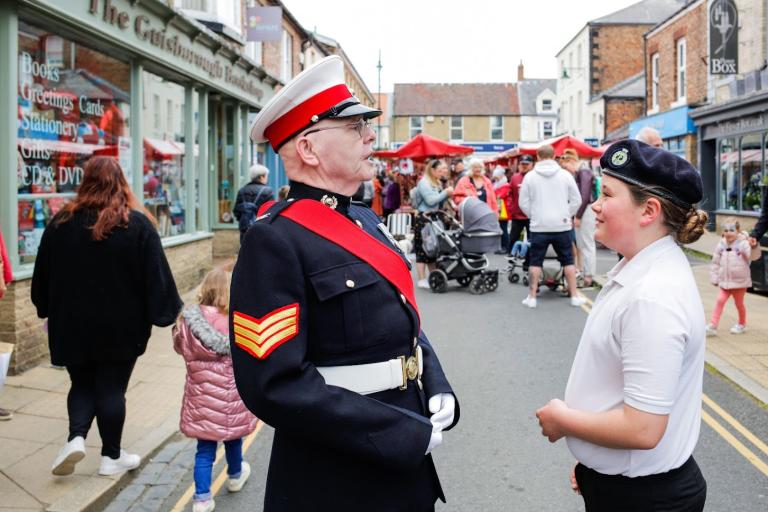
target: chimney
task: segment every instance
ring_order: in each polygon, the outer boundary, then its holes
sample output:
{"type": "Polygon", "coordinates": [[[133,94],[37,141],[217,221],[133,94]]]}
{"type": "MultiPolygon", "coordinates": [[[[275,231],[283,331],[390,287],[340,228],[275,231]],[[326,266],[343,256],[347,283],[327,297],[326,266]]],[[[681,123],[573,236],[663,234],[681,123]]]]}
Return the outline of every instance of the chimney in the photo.
{"type": "Polygon", "coordinates": [[[517,78],[518,82],[520,82],[524,80],[524,66],[522,60],[521,60],[518,66],[517,78]]]}

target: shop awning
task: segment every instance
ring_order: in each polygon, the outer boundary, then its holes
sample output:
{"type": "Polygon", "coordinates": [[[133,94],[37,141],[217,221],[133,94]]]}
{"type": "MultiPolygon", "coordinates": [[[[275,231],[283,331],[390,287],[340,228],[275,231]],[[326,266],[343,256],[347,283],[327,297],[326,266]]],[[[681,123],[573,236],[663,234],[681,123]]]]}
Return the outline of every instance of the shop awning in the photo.
{"type": "Polygon", "coordinates": [[[155,158],[164,159],[168,159],[185,154],[184,153],[184,148],[171,141],[167,141],[160,139],[148,138],[144,138],[144,145],[146,150],[152,153],[155,158]]]}

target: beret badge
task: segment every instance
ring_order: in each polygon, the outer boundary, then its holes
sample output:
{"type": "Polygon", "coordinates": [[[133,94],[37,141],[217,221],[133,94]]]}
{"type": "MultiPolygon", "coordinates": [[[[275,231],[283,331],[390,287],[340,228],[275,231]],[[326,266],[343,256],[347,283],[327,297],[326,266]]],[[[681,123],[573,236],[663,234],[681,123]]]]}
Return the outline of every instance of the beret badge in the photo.
{"type": "Polygon", "coordinates": [[[629,152],[627,148],[621,148],[613,153],[611,157],[611,162],[612,166],[616,168],[620,168],[626,165],[629,161],[629,152]]]}

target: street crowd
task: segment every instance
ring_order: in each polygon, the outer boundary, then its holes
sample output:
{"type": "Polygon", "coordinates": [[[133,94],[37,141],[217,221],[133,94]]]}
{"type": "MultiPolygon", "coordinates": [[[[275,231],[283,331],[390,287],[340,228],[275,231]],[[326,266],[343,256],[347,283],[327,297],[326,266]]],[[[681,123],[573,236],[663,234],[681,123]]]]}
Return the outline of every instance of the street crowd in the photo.
{"type": "Polygon", "coordinates": [[[203,277],[195,303],[183,306],[152,217],[135,198],[116,159],[99,155],[89,160],[76,198],[61,209],[44,233],[36,262],[31,294],[39,316],[47,319],[51,363],[65,367],[70,377],[68,440],[52,463],[53,475],[69,475],[86,455],[85,439],[95,418],[102,441],[100,475],[114,475],[137,468],[141,458],[121,448],[126,389],[137,358],[144,353],[152,326],[173,326],[173,347],[185,360],[187,372],[179,429],[196,440],[194,512],[214,510],[210,476],[218,442],[225,443],[229,492],[241,491],[251,473],[243,459],[242,439],[256,428],[257,417],[276,429],[263,508],[268,511],[319,510],[428,511],[445,498],[431,455],[461,418],[458,398],[421,324],[407,252],[381,225],[392,214],[411,212],[418,287],[429,287],[427,275],[437,258],[426,250],[423,229],[431,212],[457,216],[463,202],[475,197],[497,215],[501,237],[498,254],[524,256],[530,289],[523,305],[535,309],[543,259],[551,245],[563,269],[571,306],[584,304],[577,285],[591,286],[596,270],[596,240],[623,256],[598,297],[583,332],[563,400],[553,399],[536,412],[544,436],[554,442],[564,437],[577,461],[571,475],[572,489],[582,495],[588,511],[629,510],[703,510],[707,485],[691,454],[698,440],[705,334],[715,334],[723,305],[732,295],[740,311],[735,333],[747,329],[743,298],[756,242],[768,226],[766,211],[752,234],[742,234],[737,222],[727,222],[713,260],[712,277],[721,294],[708,326],[690,267],[680,246],[701,237],[708,216],[696,207],[703,197],[700,176],[690,163],[656,146],[652,129],[611,146],[600,160],[600,177],[571,149],[556,157],[554,147],[541,145],[534,156],[522,155],[512,169],[487,169],[482,160],[427,159],[416,184],[391,169],[378,176],[370,156],[375,135],[367,121],[381,112],[358,103],[351,94],[338,95],[344,72],[339,57],[330,57],[296,77],[265,106],[250,131],[254,142],[268,142],[283,160],[291,185],[278,196],[267,184],[269,170],[257,164],[234,206],[243,242],[233,271],[216,268],[203,277]]]}

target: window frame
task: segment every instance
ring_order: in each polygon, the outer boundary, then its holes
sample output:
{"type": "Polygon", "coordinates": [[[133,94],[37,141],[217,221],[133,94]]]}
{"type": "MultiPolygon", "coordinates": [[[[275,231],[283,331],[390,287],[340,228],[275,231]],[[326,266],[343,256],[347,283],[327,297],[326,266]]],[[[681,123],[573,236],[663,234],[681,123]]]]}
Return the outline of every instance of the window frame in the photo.
{"type": "Polygon", "coordinates": [[[424,116],[409,116],[409,139],[411,139],[420,133],[423,133],[424,120],[424,116]],[[414,121],[418,120],[418,126],[415,126],[414,121]]]}
{"type": "Polygon", "coordinates": [[[651,57],[651,109],[655,110],[659,108],[659,78],[660,74],[659,71],[660,56],[658,52],[655,52],[651,57]]]}
{"type": "Polygon", "coordinates": [[[541,103],[541,111],[544,112],[552,112],[553,110],[553,99],[549,98],[542,98],[541,103]],[[545,102],[549,102],[549,108],[545,108],[545,102]]]}
{"type": "Polygon", "coordinates": [[[686,98],[687,74],[686,76],[687,43],[685,37],[680,37],[676,42],[675,46],[676,50],[676,71],[675,75],[676,77],[675,86],[676,88],[675,95],[677,102],[685,102],[686,98]]]}
{"type": "Polygon", "coordinates": [[[495,115],[493,116],[489,116],[489,140],[493,142],[502,141],[504,140],[504,121],[503,116],[499,115],[495,115]],[[500,137],[494,137],[494,133],[495,129],[500,131],[500,137]],[[498,121],[499,125],[494,127],[494,121],[498,121]]]}
{"type": "Polygon", "coordinates": [[[449,123],[449,141],[462,142],[464,139],[464,129],[463,116],[451,116],[449,123]],[[455,138],[454,134],[454,130],[460,130],[460,136],[455,138]],[[454,121],[459,120],[459,126],[454,126],[454,121]]]}
{"type": "Polygon", "coordinates": [[[293,37],[287,30],[283,29],[283,34],[281,40],[281,79],[286,82],[293,78],[293,37]]]}

